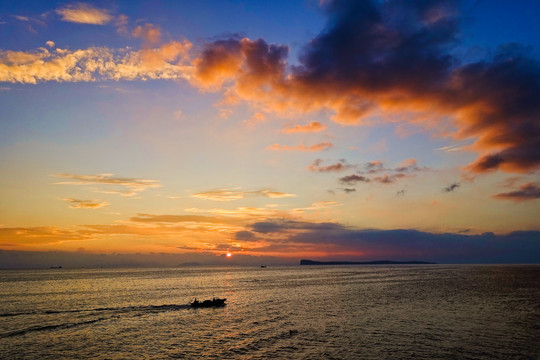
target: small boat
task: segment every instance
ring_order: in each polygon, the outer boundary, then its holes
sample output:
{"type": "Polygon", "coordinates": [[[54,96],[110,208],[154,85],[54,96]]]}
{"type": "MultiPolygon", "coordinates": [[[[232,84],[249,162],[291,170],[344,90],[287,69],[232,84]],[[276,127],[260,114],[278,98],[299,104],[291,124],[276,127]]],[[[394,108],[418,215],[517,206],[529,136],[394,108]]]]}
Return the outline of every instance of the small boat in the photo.
{"type": "Polygon", "coordinates": [[[222,299],[218,298],[214,298],[211,300],[205,300],[201,302],[196,299],[192,302],[190,303],[191,307],[197,308],[220,307],[227,305],[225,303],[226,299],[224,298],[222,299]]]}

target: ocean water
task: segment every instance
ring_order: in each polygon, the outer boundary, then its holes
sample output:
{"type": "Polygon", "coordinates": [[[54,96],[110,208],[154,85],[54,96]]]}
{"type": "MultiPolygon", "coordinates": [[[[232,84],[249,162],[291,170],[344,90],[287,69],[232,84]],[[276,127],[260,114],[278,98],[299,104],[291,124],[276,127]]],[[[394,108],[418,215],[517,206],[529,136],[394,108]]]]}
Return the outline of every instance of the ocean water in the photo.
{"type": "Polygon", "coordinates": [[[311,266],[253,268],[104,269],[0,271],[0,358],[5,359],[479,359],[540,359],[540,266],[469,266],[423,265],[419,266],[311,266]],[[215,297],[228,298],[226,307],[194,309],[187,305],[190,300],[215,297]]]}

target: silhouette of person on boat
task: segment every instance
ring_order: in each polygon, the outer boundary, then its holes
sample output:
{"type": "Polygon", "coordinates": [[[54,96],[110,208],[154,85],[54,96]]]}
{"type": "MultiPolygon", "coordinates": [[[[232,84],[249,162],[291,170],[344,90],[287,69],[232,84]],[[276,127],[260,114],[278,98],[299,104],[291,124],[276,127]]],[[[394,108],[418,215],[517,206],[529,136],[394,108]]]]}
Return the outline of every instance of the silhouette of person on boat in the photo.
{"type": "Polygon", "coordinates": [[[207,299],[201,302],[195,298],[193,302],[190,303],[191,307],[197,308],[201,307],[205,308],[210,307],[218,307],[225,306],[225,302],[226,300],[224,297],[223,299],[214,297],[212,300],[207,299]]]}

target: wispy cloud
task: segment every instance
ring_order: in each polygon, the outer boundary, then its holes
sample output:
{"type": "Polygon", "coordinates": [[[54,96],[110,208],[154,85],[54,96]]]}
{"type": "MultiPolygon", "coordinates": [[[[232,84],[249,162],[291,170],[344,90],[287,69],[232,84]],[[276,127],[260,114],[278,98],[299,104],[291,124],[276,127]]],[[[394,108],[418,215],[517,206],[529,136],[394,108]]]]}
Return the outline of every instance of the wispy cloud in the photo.
{"type": "Polygon", "coordinates": [[[80,2],[79,3],[71,4],[57,9],[56,13],[61,16],[63,21],[84,24],[98,25],[102,25],[106,24],[111,21],[113,17],[108,10],[97,8],[89,4],[80,2]]]}
{"type": "Polygon", "coordinates": [[[82,175],[63,173],[52,175],[55,177],[69,179],[69,181],[56,182],[55,184],[66,185],[104,185],[108,187],[119,187],[123,190],[117,190],[111,189],[101,190],[102,192],[111,193],[117,193],[126,196],[133,196],[148,189],[162,187],[158,180],[150,180],[130,178],[114,177],[114,174],[82,175]]]}
{"type": "Polygon", "coordinates": [[[458,152],[466,150],[468,148],[467,146],[459,145],[449,145],[451,146],[446,146],[435,149],[437,150],[445,152],[458,152]]]}
{"type": "Polygon", "coordinates": [[[144,214],[138,214],[138,216],[130,218],[130,221],[134,222],[145,223],[214,223],[227,223],[232,222],[230,218],[217,217],[200,215],[166,215],[144,214]]]}
{"type": "Polygon", "coordinates": [[[359,183],[370,183],[393,184],[401,180],[416,176],[413,173],[429,170],[429,167],[420,167],[416,159],[411,158],[403,161],[394,168],[386,168],[382,162],[377,160],[368,162],[363,165],[350,166],[359,169],[357,173],[338,178],[341,183],[350,186],[359,183]]]}
{"type": "Polygon", "coordinates": [[[87,232],[53,226],[46,226],[42,227],[0,227],[0,240],[3,244],[26,245],[60,243],[66,241],[76,241],[89,239],[92,236],[87,232]]]}
{"type": "Polygon", "coordinates": [[[30,18],[26,16],[16,15],[14,15],[12,16],[18,20],[22,21],[26,21],[26,22],[30,21],[30,18]]]}
{"type": "Polygon", "coordinates": [[[322,131],[326,129],[326,126],[322,124],[319,122],[314,121],[306,125],[296,125],[293,127],[286,128],[281,130],[281,132],[286,133],[299,133],[314,132],[318,132],[322,131]]]}
{"type": "Polygon", "coordinates": [[[262,196],[276,199],[279,198],[295,197],[297,195],[292,194],[274,191],[267,189],[258,190],[252,191],[245,191],[237,189],[217,189],[219,190],[214,190],[192,194],[192,197],[208,200],[221,201],[230,201],[242,199],[249,197],[262,196]]]}
{"type": "Polygon", "coordinates": [[[147,22],[146,24],[137,26],[132,33],[132,36],[136,38],[140,38],[147,44],[155,44],[159,42],[161,37],[161,30],[156,26],[147,22]]]}
{"type": "Polygon", "coordinates": [[[266,118],[265,114],[258,112],[257,112],[253,114],[250,119],[243,121],[242,123],[249,127],[251,127],[255,126],[260,123],[264,122],[266,119],[266,118]]]}
{"type": "Polygon", "coordinates": [[[72,208],[79,209],[96,209],[104,207],[109,205],[109,203],[105,201],[87,200],[83,200],[71,198],[64,199],[64,200],[70,203],[70,207],[72,208]]]}
{"type": "Polygon", "coordinates": [[[329,142],[324,142],[310,146],[307,146],[303,144],[296,146],[290,146],[278,144],[269,145],[266,149],[273,151],[310,151],[314,152],[326,150],[333,147],[333,144],[329,142]]]}

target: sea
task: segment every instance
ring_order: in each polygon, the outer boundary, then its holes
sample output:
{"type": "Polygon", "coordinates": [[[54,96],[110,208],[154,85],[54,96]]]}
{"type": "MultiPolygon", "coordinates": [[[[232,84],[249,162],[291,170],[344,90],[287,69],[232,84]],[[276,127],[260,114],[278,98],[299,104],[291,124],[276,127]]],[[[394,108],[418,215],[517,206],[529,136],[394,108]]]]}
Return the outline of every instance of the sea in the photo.
{"type": "Polygon", "coordinates": [[[240,267],[184,268],[80,269],[0,270],[0,359],[417,359],[540,359],[540,265],[408,265],[374,266],[351,265],[347,266],[240,267]],[[217,308],[190,308],[189,301],[227,297],[226,306],[217,308]]]}

